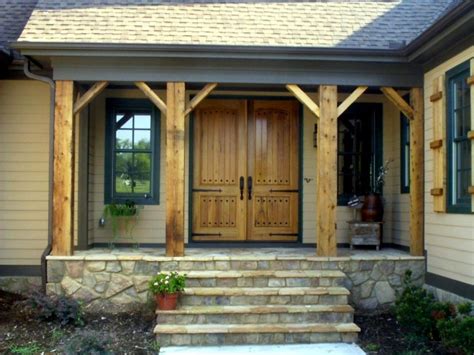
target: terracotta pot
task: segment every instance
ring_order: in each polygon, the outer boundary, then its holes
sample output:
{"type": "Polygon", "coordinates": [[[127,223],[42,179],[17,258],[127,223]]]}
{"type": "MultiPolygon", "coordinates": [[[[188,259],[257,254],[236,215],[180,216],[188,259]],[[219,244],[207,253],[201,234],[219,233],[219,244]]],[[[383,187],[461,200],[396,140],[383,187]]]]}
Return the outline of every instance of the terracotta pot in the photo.
{"type": "Polygon", "coordinates": [[[382,197],[378,194],[370,194],[365,196],[363,205],[361,209],[361,217],[362,221],[367,222],[382,222],[383,218],[384,211],[382,197]]]}
{"type": "Polygon", "coordinates": [[[177,307],[177,302],[179,295],[179,293],[175,293],[171,294],[156,294],[155,296],[158,309],[163,310],[175,310],[177,307]]]}

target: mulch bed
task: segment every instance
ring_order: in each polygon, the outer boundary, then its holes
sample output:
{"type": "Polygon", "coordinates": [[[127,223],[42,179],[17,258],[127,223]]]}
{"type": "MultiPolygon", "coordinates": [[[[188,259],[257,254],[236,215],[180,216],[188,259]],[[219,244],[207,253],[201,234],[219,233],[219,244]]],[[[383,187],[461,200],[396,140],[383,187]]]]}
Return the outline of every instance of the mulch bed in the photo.
{"type": "Polygon", "coordinates": [[[361,329],[358,344],[369,354],[386,355],[399,354],[408,354],[412,355],[419,354],[456,354],[445,349],[440,342],[434,341],[423,342],[418,339],[411,339],[405,335],[408,333],[404,331],[398,323],[394,315],[388,313],[384,313],[367,315],[355,314],[355,322],[361,329]]]}
{"type": "Polygon", "coordinates": [[[31,313],[24,310],[17,302],[25,299],[21,296],[0,290],[0,354],[11,354],[13,349],[20,346],[35,349],[32,353],[50,352],[59,353],[61,348],[75,332],[87,330],[96,331],[108,336],[110,350],[115,354],[158,354],[154,347],[155,337],[153,333],[154,315],[152,310],[145,310],[122,314],[111,314],[85,313],[84,318],[85,323],[83,327],[63,326],[55,322],[45,322],[32,317],[31,313]]]}

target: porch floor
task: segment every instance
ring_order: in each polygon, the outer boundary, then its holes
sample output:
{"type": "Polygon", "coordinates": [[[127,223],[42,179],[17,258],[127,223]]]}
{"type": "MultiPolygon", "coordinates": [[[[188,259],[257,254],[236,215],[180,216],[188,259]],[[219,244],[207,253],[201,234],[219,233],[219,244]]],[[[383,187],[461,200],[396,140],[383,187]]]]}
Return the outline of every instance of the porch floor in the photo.
{"type": "MultiPolygon", "coordinates": [[[[164,248],[128,248],[118,247],[116,248],[94,248],[82,251],[75,251],[74,256],[70,257],[58,257],[56,258],[66,259],[70,258],[87,259],[91,258],[98,259],[102,257],[109,258],[117,257],[117,259],[130,257],[135,258],[146,257],[160,261],[173,259],[180,260],[190,259],[206,260],[219,259],[223,260],[228,259],[237,259],[242,260],[246,258],[253,259],[269,260],[274,259],[304,259],[337,261],[348,260],[407,260],[424,259],[424,257],[415,257],[404,251],[392,248],[384,248],[378,251],[367,249],[359,249],[339,248],[337,257],[317,257],[315,247],[308,247],[290,248],[286,247],[270,248],[205,248],[201,247],[197,248],[186,248],[184,257],[166,257],[164,248]]],[[[53,260],[57,257],[47,257],[53,260]]]]}

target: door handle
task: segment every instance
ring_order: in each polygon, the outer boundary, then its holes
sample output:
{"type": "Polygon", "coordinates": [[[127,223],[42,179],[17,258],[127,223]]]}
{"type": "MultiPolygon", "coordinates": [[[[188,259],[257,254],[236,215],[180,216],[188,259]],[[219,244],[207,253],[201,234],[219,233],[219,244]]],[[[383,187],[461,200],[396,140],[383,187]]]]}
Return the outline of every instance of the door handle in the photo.
{"type": "Polygon", "coordinates": [[[248,200],[251,200],[252,198],[252,178],[250,175],[247,180],[248,190],[248,200]]]}
{"type": "Polygon", "coordinates": [[[241,181],[239,181],[240,187],[239,185],[240,189],[240,200],[243,200],[244,198],[244,185],[245,181],[244,183],[244,178],[242,175],[239,180],[241,181]]]}

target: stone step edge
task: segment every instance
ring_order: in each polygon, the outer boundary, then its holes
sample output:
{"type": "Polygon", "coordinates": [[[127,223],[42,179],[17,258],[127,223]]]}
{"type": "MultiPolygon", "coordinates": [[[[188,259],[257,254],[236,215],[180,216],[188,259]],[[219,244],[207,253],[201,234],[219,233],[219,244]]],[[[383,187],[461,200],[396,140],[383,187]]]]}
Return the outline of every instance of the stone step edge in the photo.
{"type": "Polygon", "coordinates": [[[195,315],[208,314],[212,315],[219,314],[259,314],[282,313],[328,313],[332,312],[341,313],[354,313],[353,307],[349,305],[288,305],[280,306],[282,305],[231,306],[215,306],[183,306],[175,310],[156,310],[156,315],[195,315]]]}
{"type": "Polygon", "coordinates": [[[179,325],[170,324],[164,325],[156,325],[154,329],[154,334],[207,334],[250,333],[356,333],[360,332],[360,328],[355,323],[345,323],[331,324],[321,323],[299,324],[288,323],[288,324],[207,324],[179,325]]]}
{"type": "MultiPolygon", "coordinates": [[[[234,270],[230,271],[181,271],[181,273],[185,274],[187,278],[199,279],[204,278],[230,278],[253,277],[263,277],[286,278],[345,278],[346,276],[342,271],[336,270],[260,270],[234,270]]],[[[169,273],[169,271],[163,271],[163,273],[169,273]]]]}
{"type": "Polygon", "coordinates": [[[279,295],[277,296],[308,295],[333,295],[338,296],[340,295],[347,296],[351,293],[346,288],[342,287],[265,287],[259,288],[255,287],[251,288],[229,287],[195,287],[191,288],[186,288],[182,294],[184,296],[272,296],[279,295]]]}

